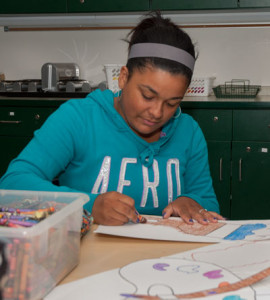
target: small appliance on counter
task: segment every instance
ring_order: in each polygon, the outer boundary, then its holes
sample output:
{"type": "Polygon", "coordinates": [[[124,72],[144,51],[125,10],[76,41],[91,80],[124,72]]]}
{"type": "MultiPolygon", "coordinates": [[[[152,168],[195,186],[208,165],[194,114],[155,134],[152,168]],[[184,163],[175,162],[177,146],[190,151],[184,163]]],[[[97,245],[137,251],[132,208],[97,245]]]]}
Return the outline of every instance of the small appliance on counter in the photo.
{"type": "Polygon", "coordinates": [[[0,81],[6,80],[5,79],[5,74],[1,72],[0,73],[0,81]]]}
{"type": "Polygon", "coordinates": [[[86,80],[80,79],[80,73],[79,66],[74,63],[45,63],[41,69],[41,79],[33,79],[11,80],[6,80],[0,81],[0,96],[19,97],[48,97],[69,98],[73,97],[82,98],[84,97],[92,91],[92,88],[90,82],[86,80]]]}

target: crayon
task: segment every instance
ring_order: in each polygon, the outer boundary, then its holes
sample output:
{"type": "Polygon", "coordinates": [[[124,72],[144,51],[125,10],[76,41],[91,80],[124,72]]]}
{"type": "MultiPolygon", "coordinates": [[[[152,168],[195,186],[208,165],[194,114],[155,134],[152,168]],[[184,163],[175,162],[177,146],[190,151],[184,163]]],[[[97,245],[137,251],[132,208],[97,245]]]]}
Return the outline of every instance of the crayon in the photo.
{"type": "Polygon", "coordinates": [[[30,247],[31,247],[30,243],[25,243],[24,246],[24,257],[23,257],[21,273],[20,279],[19,298],[20,300],[24,300],[25,298],[26,290],[28,275],[28,269],[30,254],[30,247]]]}
{"type": "Polygon", "coordinates": [[[137,216],[136,224],[137,223],[146,223],[147,221],[147,219],[143,216],[139,214],[137,210],[135,210],[135,212],[137,216]]]}

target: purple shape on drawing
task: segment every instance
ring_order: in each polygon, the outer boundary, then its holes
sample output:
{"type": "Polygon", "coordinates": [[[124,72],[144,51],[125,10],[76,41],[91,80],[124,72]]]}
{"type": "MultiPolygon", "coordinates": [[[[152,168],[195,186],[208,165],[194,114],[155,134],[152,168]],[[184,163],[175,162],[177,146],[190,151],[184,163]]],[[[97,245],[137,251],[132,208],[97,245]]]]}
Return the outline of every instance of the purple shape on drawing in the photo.
{"type": "Polygon", "coordinates": [[[153,267],[155,270],[162,271],[166,271],[166,267],[169,267],[169,264],[165,263],[156,263],[158,264],[154,264],[153,267]]]}
{"type": "Polygon", "coordinates": [[[203,276],[208,277],[210,279],[216,279],[224,277],[221,273],[223,271],[221,270],[212,270],[214,271],[210,271],[203,274],[203,276]]]}

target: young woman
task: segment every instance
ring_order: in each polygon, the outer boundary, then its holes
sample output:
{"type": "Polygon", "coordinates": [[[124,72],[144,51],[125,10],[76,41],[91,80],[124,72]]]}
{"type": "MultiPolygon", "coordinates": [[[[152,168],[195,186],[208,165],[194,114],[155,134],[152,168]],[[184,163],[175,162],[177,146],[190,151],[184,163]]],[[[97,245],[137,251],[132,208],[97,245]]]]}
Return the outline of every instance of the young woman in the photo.
{"type": "Polygon", "coordinates": [[[191,225],[195,219],[203,225],[222,219],[210,177],[206,142],[198,125],[190,116],[181,113],[180,104],[191,81],[195,60],[194,47],[189,36],[168,19],[164,19],[159,13],[149,16],[140,22],[129,34],[129,54],[126,66],[122,67],[119,78],[120,93],[115,95],[109,90],[103,91],[97,90],[89,94],[85,99],[69,100],[50,116],[41,129],[36,131],[33,139],[16,159],[12,161],[6,173],[0,181],[0,188],[13,189],[82,192],[87,193],[91,199],[85,206],[92,214],[96,223],[108,225],[120,225],[129,221],[138,222],[138,213],[162,215],[166,218],[173,216],[179,216],[191,225]],[[55,186],[52,182],[57,175],[60,186],[55,186]]]}

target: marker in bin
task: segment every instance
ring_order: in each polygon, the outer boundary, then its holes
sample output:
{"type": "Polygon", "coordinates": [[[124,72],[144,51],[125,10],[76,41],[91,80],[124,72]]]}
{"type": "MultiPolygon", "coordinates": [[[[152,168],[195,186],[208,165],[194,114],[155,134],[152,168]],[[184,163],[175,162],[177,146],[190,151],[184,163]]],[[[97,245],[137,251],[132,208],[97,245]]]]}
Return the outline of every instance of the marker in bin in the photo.
{"type": "Polygon", "coordinates": [[[135,212],[137,216],[136,224],[137,223],[146,223],[147,221],[147,219],[143,216],[139,214],[137,210],[135,210],[135,212]]]}

